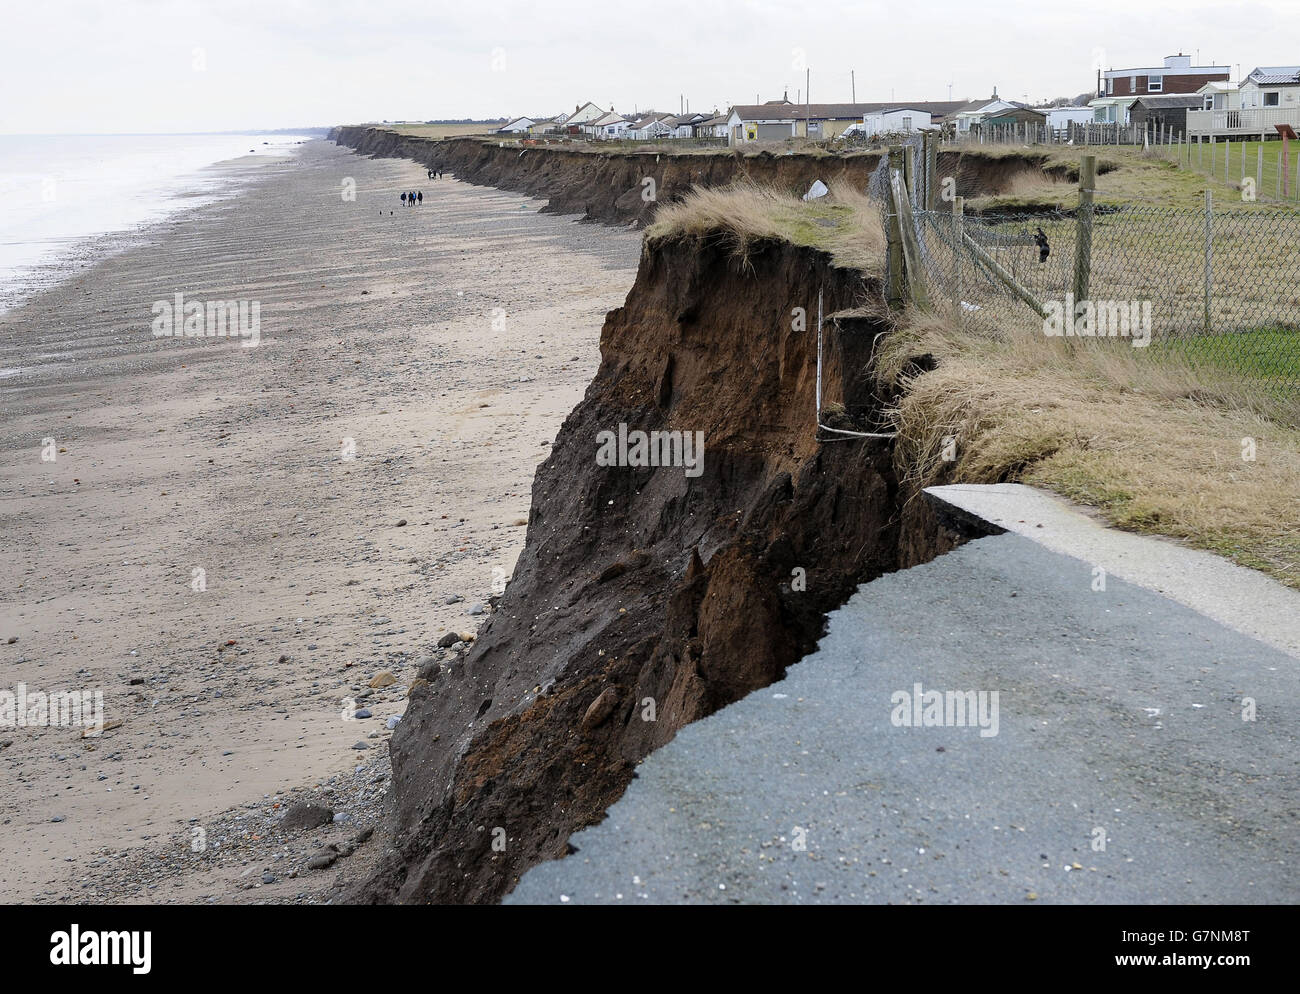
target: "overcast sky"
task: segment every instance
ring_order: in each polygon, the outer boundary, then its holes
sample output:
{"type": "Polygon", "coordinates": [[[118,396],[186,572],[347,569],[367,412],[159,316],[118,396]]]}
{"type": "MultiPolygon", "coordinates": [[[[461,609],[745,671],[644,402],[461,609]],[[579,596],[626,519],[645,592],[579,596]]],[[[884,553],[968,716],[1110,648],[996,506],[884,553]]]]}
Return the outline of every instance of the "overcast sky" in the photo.
{"type": "Polygon", "coordinates": [[[288,127],[356,122],[555,114],[588,100],[619,110],[676,110],[683,94],[697,111],[801,92],[807,64],[813,101],[849,101],[853,69],[859,101],[927,100],[998,95],[1031,102],[1090,90],[1098,59],[1114,69],[1149,65],[1179,51],[1247,72],[1256,65],[1300,63],[1300,2],[1291,0],[1218,3],[1139,0],[979,0],[816,2],[717,0],[590,0],[480,0],[450,3],[442,0],[6,0],[0,31],[0,133],[156,132],[288,127]]]}

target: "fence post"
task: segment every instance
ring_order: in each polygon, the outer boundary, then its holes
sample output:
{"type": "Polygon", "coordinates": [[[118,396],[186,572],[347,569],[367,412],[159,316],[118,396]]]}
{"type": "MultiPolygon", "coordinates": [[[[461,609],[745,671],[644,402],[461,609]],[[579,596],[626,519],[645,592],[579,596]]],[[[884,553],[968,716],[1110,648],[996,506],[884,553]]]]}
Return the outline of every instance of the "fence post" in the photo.
{"type": "Polygon", "coordinates": [[[1261,144],[1257,149],[1256,178],[1256,192],[1262,192],[1263,153],[1263,145],[1261,144]]]}
{"type": "Polygon", "coordinates": [[[1073,295],[1076,307],[1089,296],[1091,251],[1096,168],[1096,155],[1088,154],[1081,157],[1079,177],[1079,201],[1077,213],[1076,242],[1073,281],[1073,295]]]}
{"type": "Polygon", "coordinates": [[[1204,330],[1207,335],[1212,334],[1212,324],[1211,307],[1213,280],[1212,258],[1213,214],[1212,191],[1208,189],[1205,192],[1205,240],[1204,283],[1204,330]]]}
{"type": "Polygon", "coordinates": [[[953,202],[953,248],[955,264],[955,277],[953,281],[953,306],[959,328],[964,321],[964,310],[962,306],[963,290],[963,266],[964,256],[963,245],[964,223],[964,196],[955,196],[953,202]]]}
{"type": "MultiPolygon", "coordinates": [[[[888,282],[887,293],[887,303],[891,310],[899,310],[903,305],[903,255],[900,224],[897,205],[891,195],[887,202],[890,212],[887,227],[888,282]]],[[[901,171],[903,167],[903,153],[902,146],[892,145],[888,147],[888,167],[891,178],[896,170],[901,171]]]]}

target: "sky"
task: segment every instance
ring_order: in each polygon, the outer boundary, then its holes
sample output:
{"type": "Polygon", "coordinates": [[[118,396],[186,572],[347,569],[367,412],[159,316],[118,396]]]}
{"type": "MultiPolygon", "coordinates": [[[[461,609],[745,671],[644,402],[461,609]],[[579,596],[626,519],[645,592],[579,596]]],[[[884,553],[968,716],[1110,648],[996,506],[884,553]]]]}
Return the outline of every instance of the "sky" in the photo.
{"type": "Polygon", "coordinates": [[[1191,53],[1196,63],[1229,65],[1234,79],[1257,65],[1300,64],[1300,0],[1159,3],[1148,0],[961,0],[787,2],[783,0],[586,0],[477,0],[471,3],[440,0],[14,0],[0,15],[0,133],[137,133],[289,128],[375,121],[550,116],[589,100],[616,111],[706,109],[803,94],[807,69],[814,102],[943,100],[998,95],[1033,102],[1083,93],[1094,85],[1096,69],[1159,65],[1166,54],[1191,53]]]}

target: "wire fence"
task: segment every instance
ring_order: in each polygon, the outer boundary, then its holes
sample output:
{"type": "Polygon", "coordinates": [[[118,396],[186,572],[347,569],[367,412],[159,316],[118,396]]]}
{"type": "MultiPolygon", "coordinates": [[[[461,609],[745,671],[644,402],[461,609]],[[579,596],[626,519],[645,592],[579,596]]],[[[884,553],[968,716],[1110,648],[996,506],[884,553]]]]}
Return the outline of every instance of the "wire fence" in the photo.
{"type": "MultiPolygon", "coordinates": [[[[972,330],[997,337],[1013,330],[1037,334],[1099,338],[1128,338],[1133,346],[1181,356],[1185,361],[1248,378],[1268,391],[1294,396],[1300,393],[1300,214],[1285,209],[1215,211],[1209,196],[1204,209],[1095,206],[1088,232],[1091,244],[1084,263],[1086,293],[1078,296],[1080,221],[1074,212],[979,215],[921,209],[915,190],[924,188],[918,183],[913,186],[913,225],[927,291],[934,306],[946,309],[972,330]]],[[[886,162],[871,184],[887,227],[892,223],[886,162]]],[[[902,256],[891,256],[890,266],[900,265],[902,256]]]]}

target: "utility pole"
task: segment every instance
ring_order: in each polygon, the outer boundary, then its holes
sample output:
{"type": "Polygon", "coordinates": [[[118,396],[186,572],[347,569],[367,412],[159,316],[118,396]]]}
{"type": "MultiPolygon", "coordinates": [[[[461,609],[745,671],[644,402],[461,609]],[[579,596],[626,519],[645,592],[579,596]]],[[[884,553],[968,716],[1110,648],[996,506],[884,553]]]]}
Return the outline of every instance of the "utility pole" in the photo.
{"type": "Polygon", "coordinates": [[[806,109],[805,132],[805,138],[811,138],[809,130],[810,124],[810,69],[806,67],[806,78],[805,93],[806,109]]]}
{"type": "Polygon", "coordinates": [[[852,103],[856,104],[855,72],[851,69],[851,97],[852,103]]]}

